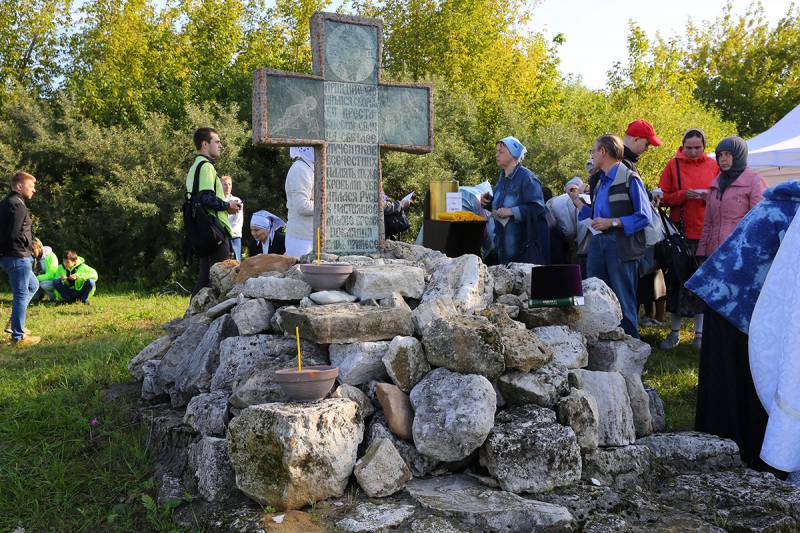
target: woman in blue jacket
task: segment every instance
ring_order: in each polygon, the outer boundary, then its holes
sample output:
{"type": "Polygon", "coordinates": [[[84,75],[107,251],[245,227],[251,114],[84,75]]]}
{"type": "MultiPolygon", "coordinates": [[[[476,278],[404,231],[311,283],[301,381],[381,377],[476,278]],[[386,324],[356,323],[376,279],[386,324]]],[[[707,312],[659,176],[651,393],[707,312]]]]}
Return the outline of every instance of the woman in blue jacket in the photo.
{"type": "Polygon", "coordinates": [[[495,246],[500,264],[519,262],[538,264],[549,264],[549,231],[545,216],[545,206],[541,183],[532,171],[520,164],[527,150],[517,138],[510,136],[497,142],[495,160],[500,169],[499,178],[491,200],[492,214],[495,219],[495,246]]]}

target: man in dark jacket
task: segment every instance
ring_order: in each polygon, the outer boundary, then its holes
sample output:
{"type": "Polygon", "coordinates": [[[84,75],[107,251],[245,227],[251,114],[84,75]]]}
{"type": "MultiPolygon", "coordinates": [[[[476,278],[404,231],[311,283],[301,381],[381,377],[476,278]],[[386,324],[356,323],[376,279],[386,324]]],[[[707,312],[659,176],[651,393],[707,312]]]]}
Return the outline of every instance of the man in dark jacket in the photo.
{"type": "Polygon", "coordinates": [[[39,284],[32,268],[33,263],[32,248],[33,241],[30,216],[26,204],[34,195],[36,178],[27,172],[17,171],[11,179],[11,191],[0,203],[0,266],[8,274],[13,296],[10,326],[12,338],[12,345],[18,347],[37,344],[41,341],[40,337],[30,335],[24,328],[27,306],[38,289],[39,284]]]}

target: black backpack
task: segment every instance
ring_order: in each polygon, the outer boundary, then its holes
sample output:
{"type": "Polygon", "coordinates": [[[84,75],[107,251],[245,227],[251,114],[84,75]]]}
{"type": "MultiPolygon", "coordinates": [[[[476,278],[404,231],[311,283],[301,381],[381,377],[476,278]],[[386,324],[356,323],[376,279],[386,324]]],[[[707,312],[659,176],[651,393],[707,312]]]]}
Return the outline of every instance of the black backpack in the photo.
{"type": "Polygon", "coordinates": [[[202,161],[196,166],[191,194],[187,193],[182,209],[185,234],[184,253],[185,260],[188,264],[193,254],[199,257],[210,256],[225,240],[225,230],[221,228],[217,217],[209,213],[200,203],[199,184],[199,176],[201,168],[208,161],[202,161]]]}

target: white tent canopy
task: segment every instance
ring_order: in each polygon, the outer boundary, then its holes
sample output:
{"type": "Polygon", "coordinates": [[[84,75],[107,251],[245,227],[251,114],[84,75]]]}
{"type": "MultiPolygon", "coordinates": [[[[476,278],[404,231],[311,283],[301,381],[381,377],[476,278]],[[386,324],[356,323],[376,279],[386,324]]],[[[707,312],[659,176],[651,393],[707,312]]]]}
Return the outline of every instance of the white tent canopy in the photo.
{"type": "Polygon", "coordinates": [[[769,129],[747,141],[749,154],[748,159],[748,165],[764,177],[770,186],[791,179],[800,179],[800,104],[769,129]]]}

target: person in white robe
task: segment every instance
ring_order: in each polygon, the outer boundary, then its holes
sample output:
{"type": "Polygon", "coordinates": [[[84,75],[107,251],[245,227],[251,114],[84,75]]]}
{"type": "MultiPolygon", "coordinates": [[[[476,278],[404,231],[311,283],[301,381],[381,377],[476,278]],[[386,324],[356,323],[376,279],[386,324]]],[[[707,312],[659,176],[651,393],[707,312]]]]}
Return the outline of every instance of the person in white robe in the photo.
{"type": "Polygon", "coordinates": [[[749,353],[751,370],[756,391],[768,415],[768,421],[760,456],[763,461],[775,469],[789,473],[787,481],[800,487],[800,406],[800,268],[800,214],[796,214],[788,228],[769,271],[753,312],[749,334],[749,353]]]}

